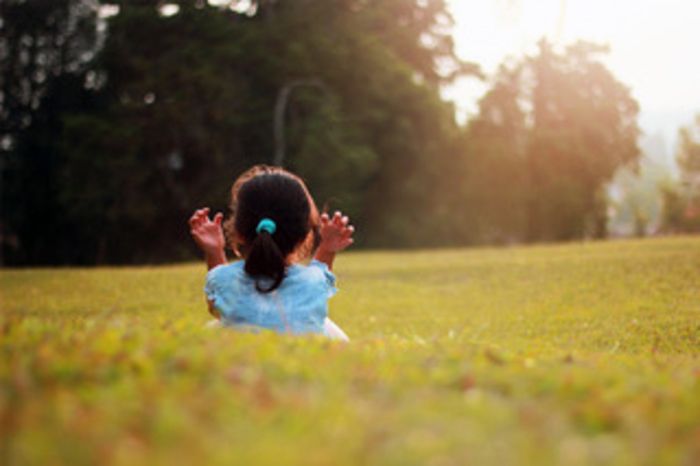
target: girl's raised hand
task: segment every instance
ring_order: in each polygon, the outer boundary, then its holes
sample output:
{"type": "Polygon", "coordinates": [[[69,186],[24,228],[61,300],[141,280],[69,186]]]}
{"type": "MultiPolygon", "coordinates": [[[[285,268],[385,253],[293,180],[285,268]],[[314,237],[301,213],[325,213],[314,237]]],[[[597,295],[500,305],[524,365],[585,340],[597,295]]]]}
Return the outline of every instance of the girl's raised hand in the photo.
{"type": "Polygon", "coordinates": [[[321,223],[320,229],[321,241],[319,248],[325,251],[335,253],[343,250],[352,244],[354,240],[352,236],[354,232],[354,227],[349,224],[349,219],[337,210],[332,217],[325,213],[321,215],[320,221],[321,223]]]}
{"type": "Polygon", "coordinates": [[[225,246],[225,239],[221,225],[223,218],[223,214],[219,212],[215,214],[213,221],[209,217],[210,209],[207,207],[196,210],[189,220],[190,232],[195,242],[205,254],[216,254],[222,252],[225,246]]]}

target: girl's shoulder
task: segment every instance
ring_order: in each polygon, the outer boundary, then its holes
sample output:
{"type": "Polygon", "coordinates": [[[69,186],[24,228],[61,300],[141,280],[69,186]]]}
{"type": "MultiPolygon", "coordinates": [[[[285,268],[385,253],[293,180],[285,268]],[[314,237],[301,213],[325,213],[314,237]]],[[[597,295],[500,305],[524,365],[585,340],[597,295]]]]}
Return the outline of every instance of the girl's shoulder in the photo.
{"type": "Polygon", "coordinates": [[[206,282],[213,285],[221,283],[229,283],[233,280],[245,278],[244,261],[239,260],[234,262],[219,265],[209,270],[206,276],[206,282]]]}
{"type": "MultiPolygon", "coordinates": [[[[325,263],[313,259],[307,265],[299,264],[293,264],[287,268],[285,277],[280,285],[279,292],[283,294],[291,293],[293,295],[320,292],[324,295],[330,297],[336,293],[336,278],[325,263]]],[[[245,263],[243,259],[227,264],[223,264],[213,268],[207,273],[205,291],[208,296],[227,293],[234,288],[238,290],[253,288],[255,280],[246,273],[244,269],[245,263]]]]}
{"type": "Polygon", "coordinates": [[[312,259],[307,265],[299,264],[295,264],[289,267],[287,273],[287,278],[293,280],[299,280],[311,282],[322,283],[329,287],[334,288],[336,281],[336,277],[330,270],[326,264],[315,259],[312,259]]]}
{"type": "Polygon", "coordinates": [[[244,272],[244,260],[238,260],[226,264],[222,264],[215,267],[208,271],[207,276],[213,276],[211,277],[220,276],[227,276],[236,275],[244,272]]]}
{"type": "MultiPolygon", "coordinates": [[[[330,270],[326,264],[315,259],[313,259],[306,265],[298,263],[292,265],[287,268],[287,272],[288,276],[295,276],[314,279],[313,278],[335,282],[335,276],[330,270]]],[[[245,260],[238,260],[226,264],[222,264],[215,267],[208,271],[207,276],[209,278],[243,276],[246,274],[244,269],[245,265],[245,260]]]]}
{"type": "Polygon", "coordinates": [[[291,265],[287,268],[286,275],[279,288],[279,295],[295,303],[322,303],[336,294],[337,290],[335,286],[336,280],[335,276],[328,268],[326,264],[313,260],[306,265],[302,264],[295,264],[291,265]]]}

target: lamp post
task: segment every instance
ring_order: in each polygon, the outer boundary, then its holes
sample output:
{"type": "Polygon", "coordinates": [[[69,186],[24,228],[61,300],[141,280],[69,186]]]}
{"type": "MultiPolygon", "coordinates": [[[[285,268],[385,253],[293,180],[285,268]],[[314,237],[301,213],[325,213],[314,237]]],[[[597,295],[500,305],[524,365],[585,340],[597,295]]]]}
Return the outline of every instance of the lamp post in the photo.
{"type": "Polygon", "coordinates": [[[282,166],[284,162],[286,145],[285,134],[285,113],[289,96],[293,90],[299,87],[316,87],[325,92],[326,88],[320,80],[316,79],[303,79],[289,82],[282,87],[278,93],[274,110],[273,134],[275,147],[274,151],[273,164],[276,166],[282,166]]]}

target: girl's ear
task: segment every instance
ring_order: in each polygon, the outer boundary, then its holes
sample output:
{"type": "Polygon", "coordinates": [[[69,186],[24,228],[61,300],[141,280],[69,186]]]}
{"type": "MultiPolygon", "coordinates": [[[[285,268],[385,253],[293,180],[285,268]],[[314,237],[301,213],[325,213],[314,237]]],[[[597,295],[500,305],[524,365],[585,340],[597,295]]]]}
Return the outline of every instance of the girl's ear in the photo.
{"type": "Polygon", "coordinates": [[[230,246],[235,256],[239,258],[242,258],[243,256],[240,250],[240,246],[243,244],[237,233],[235,231],[231,233],[230,244],[230,246]]]}
{"type": "Polygon", "coordinates": [[[306,236],[298,245],[292,253],[290,257],[291,261],[297,262],[302,261],[308,259],[312,256],[315,251],[315,237],[313,229],[311,229],[306,236]]]}
{"type": "Polygon", "coordinates": [[[235,230],[234,221],[234,216],[230,215],[226,220],[223,220],[222,225],[226,241],[226,246],[232,250],[236,257],[241,258],[243,257],[241,250],[241,246],[245,243],[235,230]]]}

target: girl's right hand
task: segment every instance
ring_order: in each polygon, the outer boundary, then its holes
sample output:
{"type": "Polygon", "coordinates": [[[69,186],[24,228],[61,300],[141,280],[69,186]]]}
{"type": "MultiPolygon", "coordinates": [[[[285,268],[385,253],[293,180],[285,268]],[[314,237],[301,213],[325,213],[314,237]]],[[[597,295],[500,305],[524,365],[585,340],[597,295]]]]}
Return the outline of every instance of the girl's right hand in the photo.
{"type": "Polygon", "coordinates": [[[217,254],[223,251],[225,247],[225,239],[221,225],[223,218],[223,214],[219,212],[215,214],[213,221],[209,217],[209,207],[196,210],[189,220],[190,232],[195,242],[205,254],[210,255],[217,254]]]}

